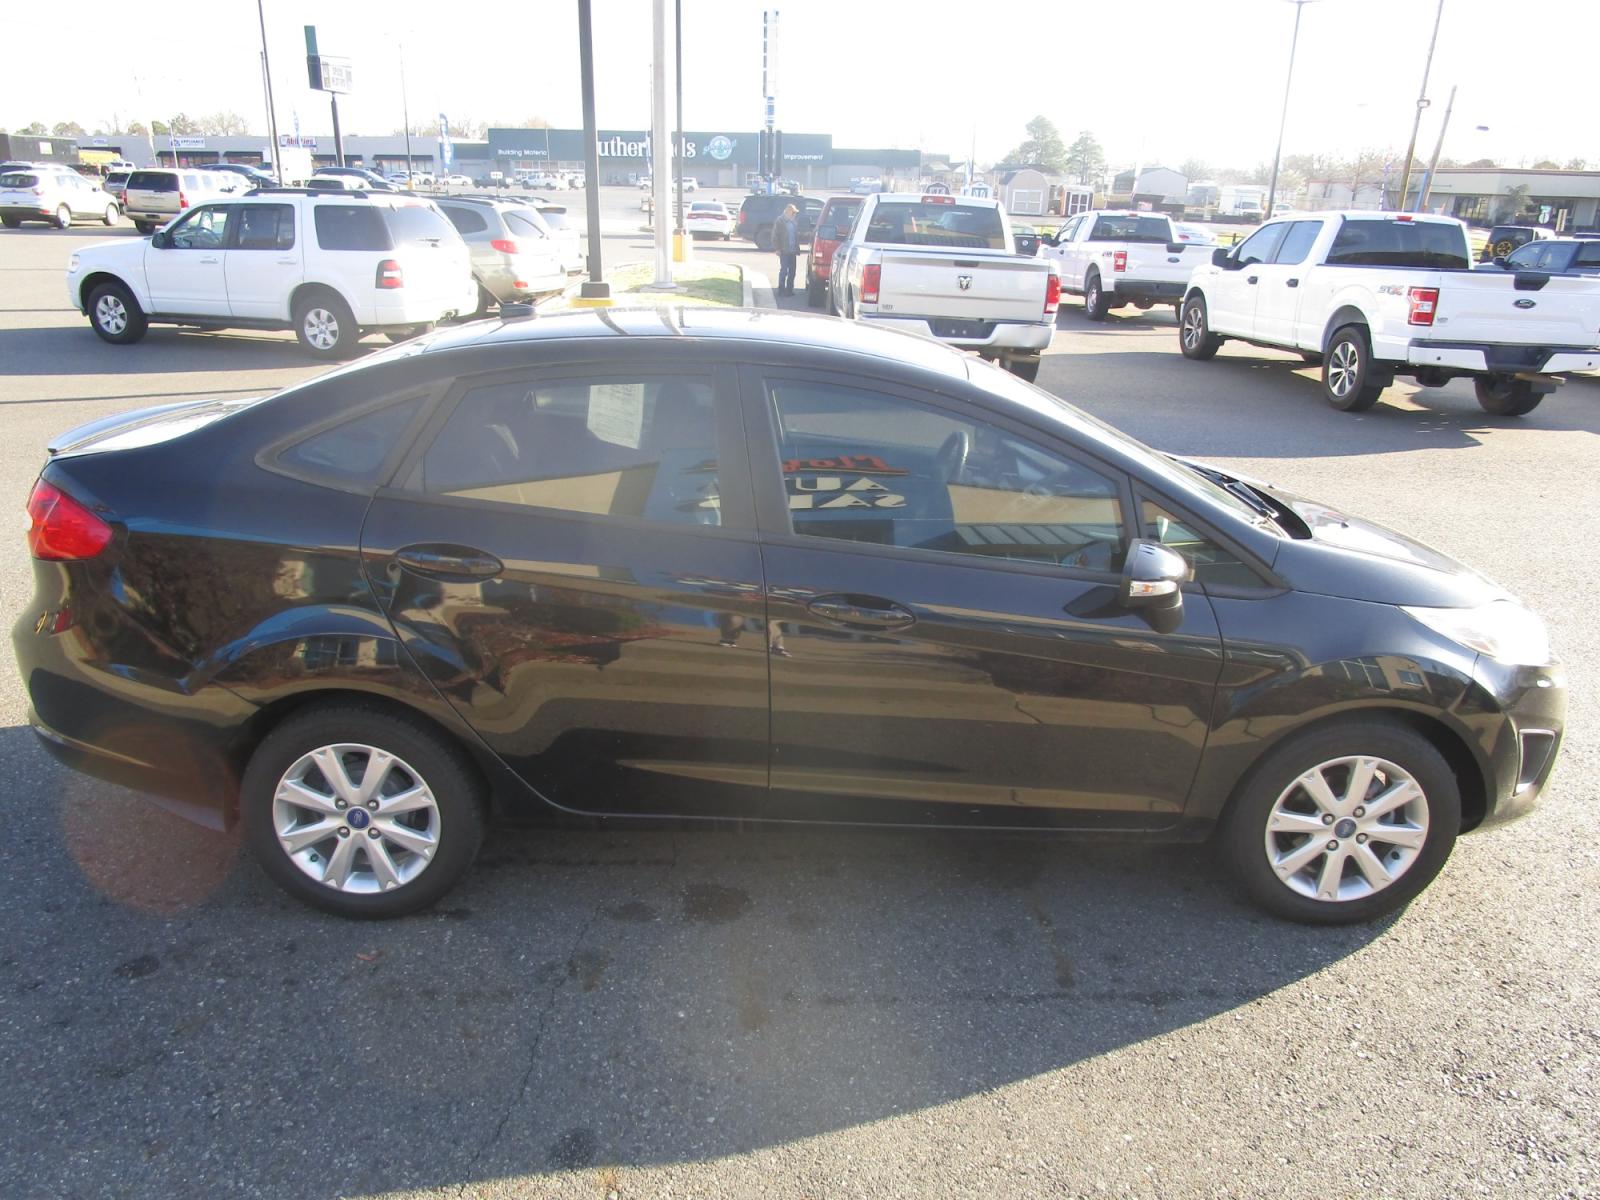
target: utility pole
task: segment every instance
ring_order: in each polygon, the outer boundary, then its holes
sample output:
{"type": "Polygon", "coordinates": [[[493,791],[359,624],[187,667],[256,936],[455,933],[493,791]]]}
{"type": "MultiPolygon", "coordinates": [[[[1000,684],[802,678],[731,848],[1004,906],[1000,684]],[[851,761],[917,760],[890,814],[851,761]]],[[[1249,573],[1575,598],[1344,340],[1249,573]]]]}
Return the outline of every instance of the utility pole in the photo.
{"type": "Polygon", "coordinates": [[[1423,178],[1420,189],[1417,210],[1425,209],[1440,157],[1445,136],[1450,120],[1457,89],[1453,84],[1430,164],[1423,178]]]}
{"type": "Polygon", "coordinates": [[[1280,126],[1270,180],[1265,216],[1269,220],[1273,213],[1282,156],[1282,151],[1300,23],[1303,7],[1314,0],[1291,0],[1296,10],[1280,120],[1280,126]]]}
{"type": "Polygon", "coordinates": [[[1399,211],[1412,211],[1408,203],[1409,183],[1412,172],[1412,165],[1423,111],[1430,103],[1426,94],[1432,59],[1442,18],[1444,0],[1438,0],[1435,23],[1428,51],[1412,129],[1404,164],[1398,206],[1399,211]]]}
{"type": "Polygon", "coordinates": [[[673,148],[676,165],[676,211],[675,232],[680,250],[680,259],[686,255],[684,216],[683,158],[684,124],[683,117],[682,0],[675,0],[675,16],[674,21],[675,45],[676,131],[673,148]]]}
{"type": "Polygon", "coordinates": [[[600,184],[593,63],[591,0],[577,0],[578,8],[581,90],[585,148],[585,188],[588,250],[587,259],[588,280],[580,286],[580,299],[603,304],[610,304],[610,288],[603,278],[599,191],[600,184]]]}
{"type": "MultiPolygon", "coordinates": [[[[258,15],[260,26],[262,45],[261,55],[265,85],[267,112],[274,173],[279,184],[283,184],[283,176],[280,149],[270,77],[270,67],[264,18],[263,0],[258,0],[258,15]]],[[[152,138],[152,155],[154,153],[152,138]]]]}
{"type": "Polygon", "coordinates": [[[414,169],[411,146],[411,132],[409,119],[408,98],[403,48],[403,43],[398,43],[402,88],[403,119],[405,126],[406,166],[406,186],[409,190],[412,186],[412,177],[414,169]]]}
{"type": "Polygon", "coordinates": [[[651,141],[652,181],[656,275],[650,287],[657,290],[672,290],[676,288],[672,275],[669,221],[669,189],[673,158],[667,116],[666,74],[667,70],[666,0],[652,0],[652,116],[651,141]]]}

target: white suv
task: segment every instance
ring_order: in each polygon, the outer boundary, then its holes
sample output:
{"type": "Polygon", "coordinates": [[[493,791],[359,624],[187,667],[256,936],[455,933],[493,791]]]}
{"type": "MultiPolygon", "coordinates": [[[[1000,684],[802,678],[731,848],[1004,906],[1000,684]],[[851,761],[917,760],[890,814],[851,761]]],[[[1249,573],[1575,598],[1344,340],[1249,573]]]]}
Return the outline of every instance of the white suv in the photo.
{"type": "Polygon", "coordinates": [[[68,168],[29,167],[9,169],[0,174],[0,221],[6,228],[17,228],[25,221],[46,222],[62,229],[68,228],[74,219],[103,221],[108,226],[115,225],[120,218],[121,210],[116,198],[102,189],[96,180],[89,179],[68,168]]]}
{"type": "Polygon", "coordinates": [[[104,340],[122,345],[140,340],[151,322],[214,328],[293,329],[305,349],[321,358],[345,356],[364,332],[380,330],[396,341],[424,332],[435,322],[475,310],[478,295],[465,242],[432,202],[413,196],[375,192],[328,192],[287,188],[259,190],[237,199],[202,204],[148,239],[101,243],[72,254],[67,271],[68,297],[104,340]]]}

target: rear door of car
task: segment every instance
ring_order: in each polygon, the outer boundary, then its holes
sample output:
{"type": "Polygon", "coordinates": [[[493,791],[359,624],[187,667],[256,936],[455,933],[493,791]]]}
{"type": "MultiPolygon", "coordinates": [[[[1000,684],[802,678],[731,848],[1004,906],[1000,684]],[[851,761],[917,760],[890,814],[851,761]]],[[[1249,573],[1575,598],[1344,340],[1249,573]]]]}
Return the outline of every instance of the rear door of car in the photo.
{"type": "Polygon", "coordinates": [[[987,414],[968,398],[839,373],[746,367],[742,376],[768,593],[767,640],[772,650],[772,817],[910,822],[930,821],[1131,831],[1160,829],[1177,822],[1203,747],[1222,653],[1210,602],[1198,589],[1185,589],[1181,623],[1165,629],[1116,604],[1120,567],[1135,526],[1130,479],[1077,447],[987,414]]]}
{"type": "Polygon", "coordinates": [[[224,256],[229,306],[233,316],[246,319],[289,320],[289,298],[304,276],[303,231],[299,229],[295,204],[284,202],[265,203],[248,201],[235,205],[235,230],[224,256]]]}
{"type": "Polygon", "coordinates": [[[768,779],[768,640],[745,448],[733,372],[689,353],[668,358],[649,345],[607,343],[597,361],[520,368],[459,379],[391,485],[375,495],[361,539],[366,571],[403,643],[424,673],[502,761],[553,804],[590,813],[742,815],[757,811],[768,779]]]}

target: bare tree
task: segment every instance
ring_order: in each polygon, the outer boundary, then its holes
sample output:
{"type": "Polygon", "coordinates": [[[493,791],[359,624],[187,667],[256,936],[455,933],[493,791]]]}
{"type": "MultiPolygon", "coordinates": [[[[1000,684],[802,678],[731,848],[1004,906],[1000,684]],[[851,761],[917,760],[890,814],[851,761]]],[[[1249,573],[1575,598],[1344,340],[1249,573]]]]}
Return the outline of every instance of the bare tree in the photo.
{"type": "Polygon", "coordinates": [[[232,136],[246,134],[249,130],[249,125],[245,118],[236,112],[228,111],[219,111],[201,119],[199,123],[206,134],[220,136],[232,136]]]}

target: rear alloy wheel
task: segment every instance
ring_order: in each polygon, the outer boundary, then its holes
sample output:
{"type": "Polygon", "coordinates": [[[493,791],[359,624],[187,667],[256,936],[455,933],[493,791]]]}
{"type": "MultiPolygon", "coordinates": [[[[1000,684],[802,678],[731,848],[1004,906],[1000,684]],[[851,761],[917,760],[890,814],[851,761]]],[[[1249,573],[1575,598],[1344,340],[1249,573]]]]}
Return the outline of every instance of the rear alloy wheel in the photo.
{"type": "Polygon", "coordinates": [[[115,225],[120,219],[120,209],[114,204],[110,204],[106,207],[103,217],[104,224],[109,227],[115,225]]]}
{"type": "Polygon", "coordinates": [[[422,723],[352,705],[322,708],[291,718],[266,738],[252,757],[240,788],[246,837],[263,868],[287,892],[319,908],[344,916],[386,919],[431,905],[455,884],[471,862],[482,839],[485,806],[482,784],[458,751],[422,723]]]}
{"type": "Polygon", "coordinates": [[[1091,272],[1085,281],[1084,298],[1084,314],[1091,321],[1104,321],[1110,307],[1101,286],[1100,278],[1097,272],[1091,272]]]}
{"type": "Polygon", "coordinates": [[[1535,391],[1532,382],[1500,376],[1474,378],[1474,387],[1479,405],[1486,412],[1494,415],[1517,417],[1529,413],[1541,403],[1544,394],[1535,391]]]}
{"type": "Polygon", "coordinates": [[[296,335],[303,347],[317,357],[327,359],[339,358],[350,352],[360,336],[348,307],[337,297],[324,293],[319,293],[301,301],[295,306],[294,323],[296,335]]]}
{"type": "Polygon", "coordinates": [[[97,285],[89,295],[87,307],[93,329],[103,340],[115,344],[129,344],[139,341],[146,333],[148,326],[146,316],[129,291],[120,283],[108,282],[97,285]]]}
{"type": "Polygon", "coordinates": [[[1210,332],[1206,304],[1203,296],[1195,295],[1188,299],[1181,309],[1180,326],[1180,350],[1185,357],[1197,361],[1211,360],[1221,347],[1222,339],[1210,332]]]}
{"type": "Polygon", "coordinates": [[[72,215],[68,206],[63,205],[58,208],[55,218],[55,223],[58,229],[66,230],[70,228],[72,221],[72,215]]]}
{"type": "Polygon", "coordinates": [[[1433,880],[1449,856],[1460,826],[1460,788],[1444,757],[1424,738],[1406,727],[1362,722],[1316,730],[1267,755],[1232,805],[1223,822],[1220,844],[1236,875],[1257,902],[1280,916],[1309,923],[1330,924],[1370,920],[1402,908],[1433,880]]]}
{"type": "Polygon", "coordinates": [[[1361,326],[1350,325],[1339,329],[1330,341],[1323,365],[1323,386],[1325,397],[1331,406],[1341,411],[1358,412],[1369,410],[1377,402],[1383,391],[1383,385],[1369,383],[1371,352],[1366,332],[1361,326]]]}

